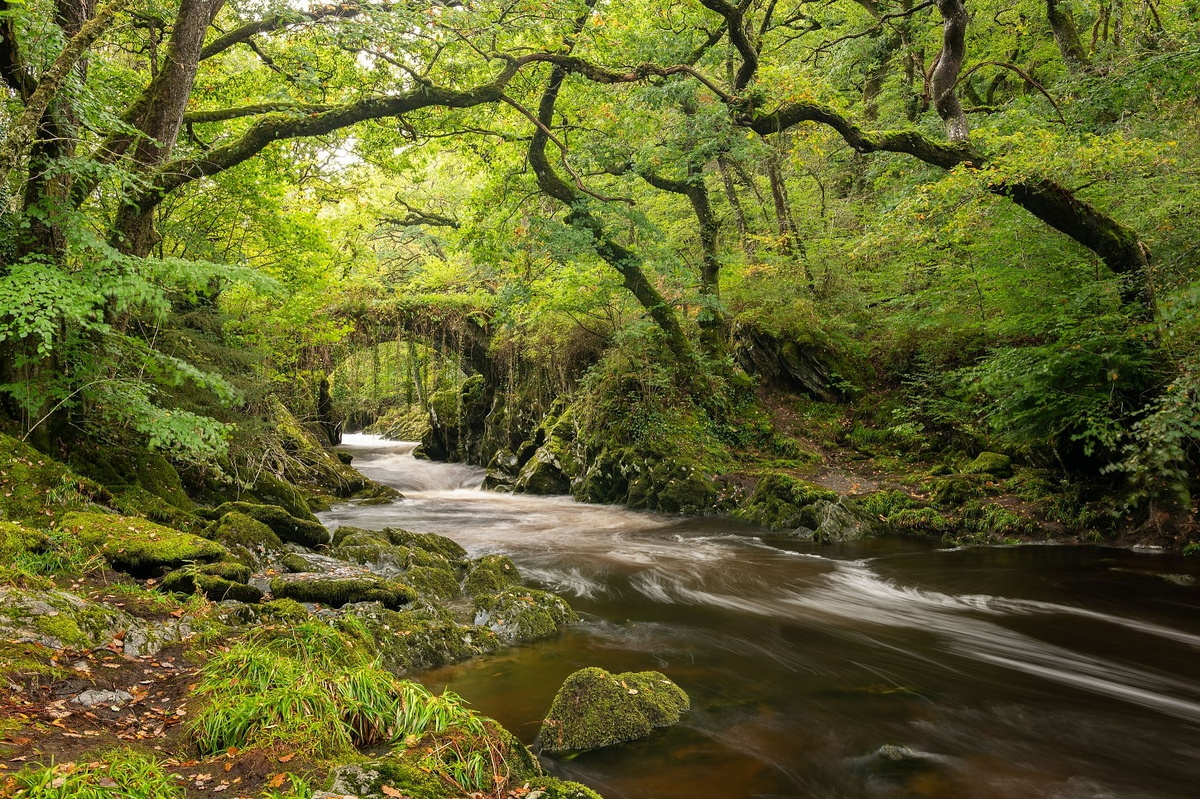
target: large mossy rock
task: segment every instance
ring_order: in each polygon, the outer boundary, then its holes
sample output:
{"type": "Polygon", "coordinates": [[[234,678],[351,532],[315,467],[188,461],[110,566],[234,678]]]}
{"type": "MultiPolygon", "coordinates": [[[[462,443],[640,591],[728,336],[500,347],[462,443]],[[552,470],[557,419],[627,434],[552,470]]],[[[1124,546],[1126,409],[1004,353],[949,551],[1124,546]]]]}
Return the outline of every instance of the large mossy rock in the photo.
{"type": "Polygon", "coordinates": [[[239,501],[225,503],[216,508],[213,514],[219,517],[232,512],[238,512],[264,524],[272,530],[280,539],[312,548],[325,544],[330,540],[329,531],[317,521],[297,518],[288,512],[285,508],[275,505],[263,505],[239,501]]]}
{"type": "Polygon", "coordinates": [[[0,638],[43,646],[57,650],[87,650],[110,645],[117,640],[121,641],[123,654],[129,657],[140,657],[157,653],[165,646],[181,641],[193,632],[187,622],[175,619],[156,622],[139,619],[118,608],[89,600],[61,590],[28,590],[0,585],[0,638]]]}
{"type": "Polygon", "coordinates": [[[211,524],[205,533],[205,537],[222,544],[241,561],[252,568],[257,568],[269,554],[281,551],[284,547],[282,539],[267,525],[239,511],[229,511],[211,524]]]}
{"type": "Polygon", "coordinates": [[[463,592],[471,596],[500,592],[509,587],[521,585],[523,581],[518,569],[511,559],[502,555],[486,555],[470,562],[463,584],[463,592]]]}
{"type": "Polygon", "coordinates": [[[112,514],[75,512],[64,515],[60,528],[74,535],[85,548],[102,556],[116,569],[137,576],[151,576],[165,569],[176,569],[190,562],[208,562],[222,559],[229,554],[222,545],[199,536],[174,530],[146,520],[112,514]]]}
{"type": "Polygon", "coordinates": [[[250,577],[250,568],[241,563],[229,562],[222,562],[173,571],[164,577],[160,585],[161,589],[170,592],[188,594],[200,594],[212,601],[234,600],[247,603],[256,603],[262,599],[263,591],[247,584],[250,577]]]}
{"type": "Polygon", "coordinates": [[[645,738],[656,728],[675,724],[690,706],[688,695],[664,675],[657,672],[631,672],[614,675],[600,668],[588,667],[570,675],[559,690],[543,723],[538,739],[540,750],[551,753],[587,751],[645,738]]]}
{"type": "Polygon", "coordinates": [[[380,544],[400,546],[423,551],[441,556],[451,562],[457,562],[466,556],[466,550],[450,538],[431,533],[418,533],[396,528],[385,528],[381,530],[372,530],[350,526],[340,526],[333,531],[332,540],[333,546],[359,546],[373,544],[380,544]]]}
{"type": "Polygon", "coordinates": [[[136,624],[136,620],[129,614],[119,609],[84,599],[68,592],[57,590],[30,591],[17,588],[0,586],[0,635],[6,638],[37,644],[55,649],[92,649],[109,643],[118,635],[136,624]]]}
{"type": "Polygon", "coordinates": [[[838,499],[837,493],[792,476],[780,473],[770,473],[761,477],[753,492],[736,515],[745,520],[772,530],[794,529],[802,526],[815,528],[812,512],[806,513],[806,509],[818,502],[835,503],[838,499]]]}
{"type": "Polygon", "coordinates": [[[565,600],[551,593],[535,589],[515,587],[496,593],[476,596],[473,604],[475,616],[474,623],[490,630],[506,643],[536,640],[554,635],[564,626],[578,621],[578,616],[565,600]]]}
{"type": "Polygon", "coordinates": [[[395,674],[421,671],[496,651],[502,645],[497,636],[489,630],[458,623],[451,612],[439,606],[431,606],[398,611],[386,609],[380,602],[350,604],[338,611],[321,611],[318,615],[354,636],[364,631],[371,639],[371,649],[378,654],[384,667],[395,674]]]}
{"type": "Polygon", "coordinates": [[[346,570],[333,573],[317,573],[311,572],[282,575],[270,581],[271,593],[278,599],[290,599],[300,602],[315,603],[337,608],[350,603],[369,602],[378,602],[388,609],[397,610],[417,600],[417,592],[410,586],[368,573],[346,570]]]}

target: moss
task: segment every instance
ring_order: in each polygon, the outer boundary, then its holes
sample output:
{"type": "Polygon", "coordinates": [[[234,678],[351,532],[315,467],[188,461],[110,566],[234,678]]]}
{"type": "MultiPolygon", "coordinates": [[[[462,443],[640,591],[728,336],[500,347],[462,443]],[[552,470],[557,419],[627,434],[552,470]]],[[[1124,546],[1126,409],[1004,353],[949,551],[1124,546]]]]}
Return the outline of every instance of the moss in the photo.
{"type": "Polygon", "coordinates": [[[203,523],[194,513],[183,510],[140,486],[132,486],[113,493],[109,506],[123,515],[142,517],[163,525],[190,531],[203,523]]]}
{"type": "Polygon", "coordinates": [[[431,533],[418,533],[396,528],[386,528],[383,532],[387,535],[390,542],[395,545],[408,547],[424,551],[441,556],[452,562],[466,557],[467,553],[463,547],[451,539],[446,537],[431,533]]]}
{"type": "Polygon", "coordinates": [[[578,621],[578,617],[565,600],[549,592],[527,588],[510,588],[501,592],[476,596],[473,604],[476,625],[488,628],[506,642],[535,640],[555,635],[561,627],[578,621]]]}
{"type": "Polygon", "coordinates": [[[237,512],[250,517],[266,525],[281,539],[309,547],[315,547],[329,542],[329,531],[318,522],[297,518],[278,505],[262,505],[240,501],[224,503],[216,509],[215,513],[222,515],[232,512],[237,512]]]}
{"type": "Polygon", "coordinates": [[[66,513],[87,508],[93,500],[109,499],[109,495],[103,487],[74,473],[62,464],[38,452],[20,440],[0,433],[0,520],[19,522],[28,527],[45,529],[52,526],[66,513]]]}
{"type": "Polygon", "coordinates": [[[250,488],[250,493],[263,504],[281,507],[293,517],[315,523],[319,523],[311,509],[306,495],[295,487],[283,481],[270,473],[262,472],[250,488]]]}
{"type": "Polygon", "coordinates": [[[981,452],[974,460],[963,469],[964,474],[984,474],[1004,478],[1010,477],[1013,473],[1011,460],[1009,456],[993,452],[981,452]]]}
{"type": "Polygon", "coordinates": [[[151,574],[162,568],[177,568],[192,561],[214,561],[230,554],[220,544],[189,533],[180,532],[142,519],[99,513],[69,513],[62,518],[61,528],[75,535],[84,547],[104,557],[114,568],[136,575],[151,574]]]}
{"type": "Polygon", "coordinates": [[[650,475],[652,483],[656,486],[654,508],[660,512],[669,513],[701,514],[713,510],[717,502],[719,490],[712,476],[693,467],[668,460],[662,462],[652,469],[650,475]]]}
{"type": "Polygon", "coordinates": [[[25,675],[47,675],[53,677],[64,677],[68,671],[57,664],[57,654],[56,650],[38,643],[0,640],[0,673],[10,679],[25,675]]]}
{"type": "Polygon", "coordinates": [[[456,793],[448,789],[446,782],[426,766],[405,759],[405,753],[401,752],[381,759],[343,766],[332,772],[330,785],[331,793],[335,795],[360,797],[360,799],[383,799],[387,797],[402,796],[411,799],[444,799],[456,793]]]}
{"type": "Polygon", "coordinates": [[[655,728],[675,724],[691,704],[686,693],[662,674],[655,672],[626,673],[615,675],[597,667],[588,667],[569,676],[555,697],[539,734],[539,743],[543,751],[554,752],[586,751],[647,737],[655,728]]]}
{"type": "Polygon", "coordinates": [[[412,566],[404,573],[403,579],[422,595],[438,600],[445,600],[457,596],[460,592],[459,584],[454,573],[445,569],[422,566],[412,566]]]}
{"type": "Polygon", "coordinates": [[[983,497],[986,493],[982,485],[982,477],[967,475],[951,475],[934,481],[931,494],[931,501],[936,507],[944,509],[951,509],[959,507],[971,500],[983,497]]]}
{"type": "Polygon", "coordinates": [[[227,545],[236,545],[255,550],[274,550],[283,548],[283,543],[279,536],[267,525],[239,511],[231,511],[223,514],[211,526],[205,537],[227,545]]]}
{"type": "Polygon", "coordinates": [[[396,674],[425,670],[497,650],[501,644],[496,635],[489,630],[459,624],[451,612],[444,608],[433,606],[396,611],[386,609],[376,604],[360,604],[347,609],[337,625],[348,632],[351,625],[366,632],[370,640],[370,651],[378,653],[385,668],[396,674]]]}
{"type": "Polygon", "coordinates": [[[539,799],[603,799],[600,795],[591,789],[579,783],[567,781],[556,778],[544,776],[532,779],[528,781],[531,792],[538,791],[542,792],[539,799]]]}
{"type": "Polygon", "coordinates": [[[838,498],[837,493],[800,479],[781,473],[769,473],[761,477],[750,497],[735,515],[750,522],[774,530],[779,530],[799,527],[805,523],[804,508],[821,500],[835,503],[838,498]]]}
{"type": "Polygon", "coordinates": [[[362,602],[379,602],[389,609],[398,609],[416,600],[416,592],[409,586],[379,577],[368,575],[350,577],[322,576],[317,577],[307,574],[276,578],[270,584],[272,594],[277,598],[292,599],[301,602],[317,603],[333,607],[340,607],[346,604],[362,602]]]}
{"type": "Polygon", "coordinates": [[[12,562],[18,555],[45,547],[49,542],[47,536],[42,531],[30,529],[16,522],[0,521],[0,563],[6,564],[12,562]]]}
{"type": "MultiPolygon", "coordinates": [[[[224,570],[224,574],[208,572],[195,569],[178,569],[165,576],[160,585],[163,591],[192,595],[200,594],[213,601],[234,600],[252,604],[260,601],[263,595],[261,590],[246,584],[244,579],[239,580],[225,574],[234,575],[234,570],[224,570]]],[[[240,564],[227,564],[213,564],[219,566],[240,566],[240,564]]],[[[247,568],[244,576],[250,576],[247,568]]],[[[235,576],[242,576],[239,571],[235,576]]]]}
{"type": "Polygon", "coordinates": [[[463,586],[463,592],[472,596],[488,593],[496,593],[510,586],[516,586],[522,584],[522,578],[516,566],[509,557],[501,555],[486,555],[471,562],[463,586]]]}
{"type": "Polygon", "coordinates": [[[72,594],[58,590],[24,590],[13,587],[0,587],[0,629],[6,637],[35,642],[55,648],[88,649],[107,644],[117,632],[128,628],[134,622],[129,615],[115,608],[85,600],[72,594]]]}
{"type": "Polygon", "coordinates": [[[331,542],[333,546],[358,546],[372,544],[390,544],[391,540],[387,532],[380,530],[373,530],[343,525],[334,529],[332,533],[331,542]]]}
{"type": "Polygon", "coordinates": [[[305,558],[295,553],[288,552],[284,554],[279,558],[279,562],[288,573],[306,573],[319,571],[305,558]]]}
{"type": "Polygon", "coordinates": [[[948,518],[933,508],[913,508],[901,510],[887,516],[886,522],[898,534],[902,536],[923,536],[927,535],[938,536],[944,535],[953,529],[953,522],[948,518]]]}

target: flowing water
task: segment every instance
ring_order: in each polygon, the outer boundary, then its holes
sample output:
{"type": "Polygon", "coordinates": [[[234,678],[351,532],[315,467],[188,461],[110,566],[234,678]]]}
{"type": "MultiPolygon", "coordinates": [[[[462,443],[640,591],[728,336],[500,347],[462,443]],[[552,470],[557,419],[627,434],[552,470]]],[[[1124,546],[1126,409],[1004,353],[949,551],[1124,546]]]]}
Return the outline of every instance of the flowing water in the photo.
{"type": "Polygon", "coordinates": [[[692,709],[680,724],[643,741],[546,764],[558,776],[586,783],[610,799],[781,797],[984,797],[997,799],[1199,797],[1200,789],[1200,564],[1190,559],[1096,547],[939,548],[887,540],[830,548],[778,540],[728,520],[668,517],[553,498],[480,492],[482,469],[414,460],[409,445],[350,435],[345,443],[362,473],[401,490],[408,499],[385,506],[342,506],[322,516],[327,525],[390,526],[449,535],[472,554],[507,553],[532,584],[564,595],[585,619],[555,639],[417,676],[432,688],[449,687],[530,743],[562,679],[580,667],[596,665],[614,672],[653,669],[666,673],[691,695],[692,709]]]}

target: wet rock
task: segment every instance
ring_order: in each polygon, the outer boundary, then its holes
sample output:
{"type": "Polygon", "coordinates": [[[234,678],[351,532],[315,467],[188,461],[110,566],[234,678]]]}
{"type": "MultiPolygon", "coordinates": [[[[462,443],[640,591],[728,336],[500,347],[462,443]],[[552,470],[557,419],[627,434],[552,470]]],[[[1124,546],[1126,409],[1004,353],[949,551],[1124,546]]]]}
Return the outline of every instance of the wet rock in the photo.
{"type": "Polygon", "coordinates": [[[125,631],[122,640],[122,652],[126,657],[137,658],[155,655],[165,647],[187,639],[195,632],[186,620],[171,620],[159,622],[135,623],[125,631]]]}
{"type": "Polygon", "coordinates": [[[100,513],[69,513],[64,516],[61,524],[62,528],[74,534],[85,548],[102,556],[116,569],[138,576],[154,575],[165,569],[177,568],[189,562],[204,562],[217,560],[229,554],[220,544],[192,534],[180,532],[143,519],[100,513]]]}
{"type": "Polygon", "coordinates": [[[275,505],[262,505],[239,501],[225,503],[216,508],[215,513],[221,515],[236,511],[260,522],[270,528],[280,539],[309,547],[314,547],[327,543],[330,537],[328,530],[318,522],[295,517],[282,507],[275,505]]]}
{"type": "Polygon", "coordinates": [[[589,667],[570,675],[559,690],[545,719],[538,737],[538,744],[542,751],[551,753],[586,751],[644,738],[657,728],[675,724],[690,706],[688,695],[664,675],[650,671],[614,675],[600,668],[589,667]]]}
{"type": "Polygon", "coordinates": [[[133,699],[133,695],[123,690],[109,690],[91,689],[81,693],[69,701],[86,707],[105,706],[122,706],[133,699]]]}
{"type": "Polygon", "coordinates": [[[463,592],[472,596],[488,593],[496,593],[508,587],[520,585],[523,581],[518,569],[511,559],[502,555],[487,555],[470,562],[466,576],[463,582],[463,592]]]}
{"type": "Polygon", "coordinates": [[[812,530],[812,540],[827,543],[859,540],[877,535],[883,531],[878,519],[861,507],[845,497],[835,503],[827,500],[819,500],[805,509],[806,521],[810,521],[812,530]]]}
{"type": "Polygon", "coordinates": [[[551,593],[535,589],[514,587],[498,593],[477,595],[474,600],[475,624],[489,629],[506,643],[535,640],[553,635],[562,627],[578,621],[578,617],[565,600],[551,593]]]}
{"type": "Polygon", "coordinates": [[[299,602],[316,603],[336,608],[350,603],[367,602],[379,602],[389,609],[398,609],[413,602],[417,597],[416,592],[409,586],[364,572],[344,571],[340,573],[308,573],[283,575],[270,581],[271,593],[277,598],[295,600],[299,602]]]}
{"type": "Polygon", "coordinates": [[[559,495],[569,493],[571,485],[567,464],[566,445],[556,439],[552,439],[536,451],[533,456],[523,465],[513,484],[514,490],[518,492],[543,495],[559,495]]]}

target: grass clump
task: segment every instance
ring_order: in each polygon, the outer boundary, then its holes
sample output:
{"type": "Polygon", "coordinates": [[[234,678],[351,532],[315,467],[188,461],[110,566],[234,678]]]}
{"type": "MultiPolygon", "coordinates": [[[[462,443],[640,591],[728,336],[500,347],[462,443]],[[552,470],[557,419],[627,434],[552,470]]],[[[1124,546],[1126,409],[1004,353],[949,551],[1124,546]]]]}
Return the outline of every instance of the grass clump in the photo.
{"type": "Polygon", "coordinates": [[[189,726],[189,733],[203,754],[216,754],[229,748],[282,747],[321,758],[354,752],[355,748],[404,742],[410,738],[457,731],[483,735],[482,721],[453,694],[434,695],[418,684],[398,678],[376,665],[364,643],[319,622],[307,622],[287,628],[265,628],[209,661],[203,669],[195,692],[206,702],[189,726]]]}
{"type": "Polygon", "coordinates": [[[9,786],[14,790],[11,794],[6,790],[5,795],[20,799],[148,799],[183,799],[184,793],[153,756],[123,748],[111,750],[92,762],[84,763],[72,762],[28,767],[14,775],[9,786]]]}

